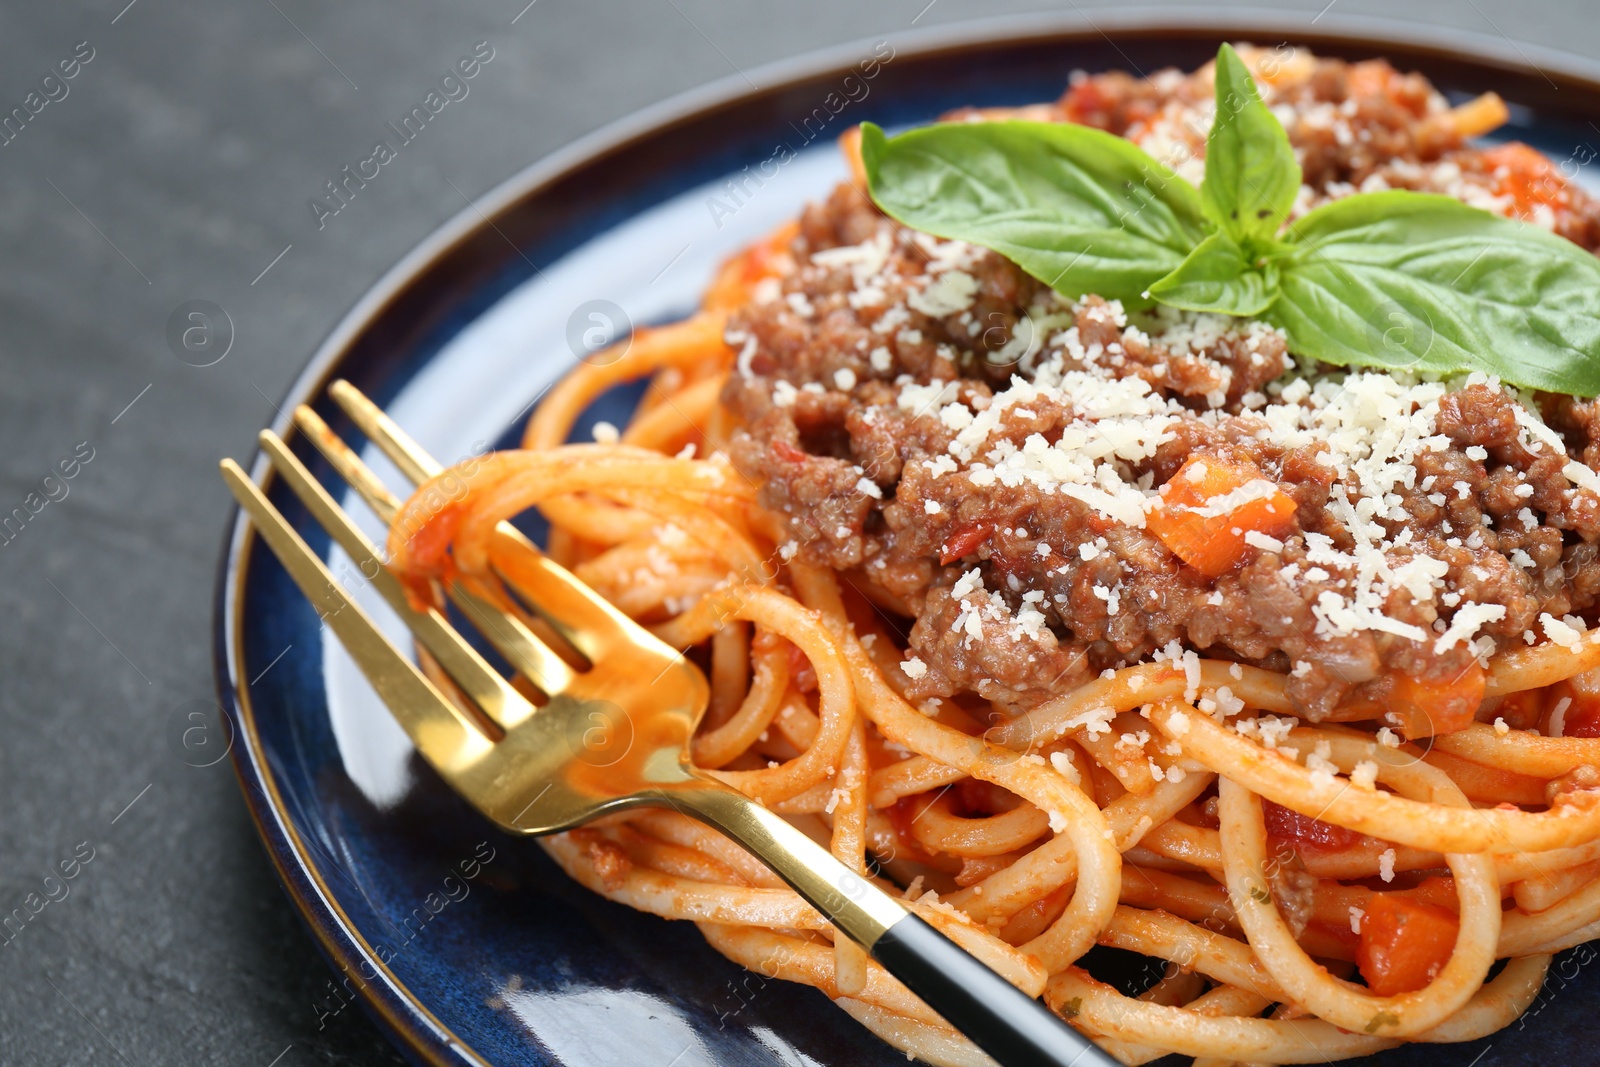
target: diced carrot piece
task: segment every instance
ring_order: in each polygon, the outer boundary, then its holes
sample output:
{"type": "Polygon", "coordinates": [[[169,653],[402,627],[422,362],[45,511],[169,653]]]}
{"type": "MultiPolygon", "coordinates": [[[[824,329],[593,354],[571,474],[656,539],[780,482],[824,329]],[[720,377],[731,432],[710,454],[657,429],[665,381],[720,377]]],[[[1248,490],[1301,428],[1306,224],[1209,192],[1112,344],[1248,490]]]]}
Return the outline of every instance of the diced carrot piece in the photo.
{"type": "Polygon", "coordinates": [[[1407,740],[1454,733],[1473,723],[1486,691],[1487,671],[1474,659],[1455,677],[1441,682],[1425,681],[1401,672],[1391,673],[1392,685],[1387,710],[1388,716],[1396,720],[1407,740]]]}
{"type": "Polygon", "coordinates": [[[1294,529],[1296,504],[1250,462],[1209,457],[1193,457],[1162,487],[1160,504],[1147,515],[1148,526],[1176,556],[1208,577],[1217,577],[1244,561],[1251,547],[1245,537],[1253,531],[1273,538],[1294,529]]]}
{"type": "Polygon", "coordinates": [[[848,128],[838,139],[839,146],[849,168],[853,184],[860,190],[865,190],[868,184],[865,166],[861,155],[862,127],[858,125],[848,128]]]}
{"type": "Polygon", "coordinates": [[[1454,107],[1449,113],[1451,126],[1458,135],[1464,138],[1483,136],[1505,124],[1509,119],[1509,111],[1503,100],[1497,93],[1490,91],[1454,107]]]}
{"type": "Polygon", "coordinates": [[[1376,893],[1369,901],[1360,920],[1361,927],[1355,959],[1367,986],[1378,996],[1391,996],[1420,989],[1429,984],[1447,963],[1453,950],[1459,927],[1459,920],[1444,909],[1385,893],[1376,893]]]}

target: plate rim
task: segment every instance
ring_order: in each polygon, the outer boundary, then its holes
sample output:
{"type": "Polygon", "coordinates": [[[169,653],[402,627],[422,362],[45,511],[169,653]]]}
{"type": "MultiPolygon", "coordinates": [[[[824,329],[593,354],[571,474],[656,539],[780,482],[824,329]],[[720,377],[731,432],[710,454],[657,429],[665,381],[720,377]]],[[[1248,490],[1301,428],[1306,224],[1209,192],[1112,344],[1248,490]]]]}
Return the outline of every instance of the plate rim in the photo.
{"type": "MultiPolygon", "coordinates": [[[[1484,33],[1377,16],[1334,15],[1305,23],[1278,9],[1232,6],[1209,12],[1166,6],[1139,6],[1104,12],[1047,12],[964,20],[937,26],[876,34],[780,59],[685,90],[615,120],[530,163],[488,189],[422,239],[384,273],[347,310],[290,383],[269,429],[286,433],[294,406],[321,395],[362,333],[411,282],[518,203],[566,177],[668,127],[698,119],[751,98],[777,93],[798,83],[847,71],[875,41],[888,40],[900,55],[922,59],[1024,43],[1065,43],[1100,38],[1117,47],[1117,38],[1204,33],[1258,37],[1266,35],[1309,44],[1356,44],[1430,54],[1477,66],[1581,83],[1600,96],[1600,60],[1484,33]]],[[[281,884],[336,974],[372,970],[374,977],[357,984],[362,1005],[404,1054],[431,1067],[491,1067],[392,972],[351,921],[289,817],[256,729],[249,683],[239,671],[246,625],[242,588],[257,538],[241,508],[233,503],[228,514],[216,574],[212,621],[214,676],[236,778],[254,826],[281,884]]],[[[275,474],[258,448],[249,466],[251,481],[270,490],[275,474]]]]}

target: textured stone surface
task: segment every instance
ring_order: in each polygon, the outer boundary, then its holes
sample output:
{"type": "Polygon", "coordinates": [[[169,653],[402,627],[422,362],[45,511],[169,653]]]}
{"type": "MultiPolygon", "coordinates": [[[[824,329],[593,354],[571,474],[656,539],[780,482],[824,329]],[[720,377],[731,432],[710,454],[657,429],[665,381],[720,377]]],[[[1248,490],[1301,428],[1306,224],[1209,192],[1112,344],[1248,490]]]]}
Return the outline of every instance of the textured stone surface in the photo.
{"type": "MultiPolygon", "coordinates": [[[[570,140],[669,94],[816,47],[993,13],[1039,10],[1052,5],[969,0],[720,4],[709,0],[537,0],[516,18],[524,0],[463,0],[457,3],[266,0],[0,4],[0,112],[8,112],[84,40],[94,56],[0,154],[0,514],[20,504],[82,441],[94,456],[0,554],[0,912],[19,907],[82,842],[94,849],[62,900],[51,903],[0,951],[0,1062],[8,1064],[387,1064],[400,1062],[363,1015],[346,1011],[320,1031],[314,1003],[329,974],[267,865],[227,765],[192,769],[175,755],[168,731],[187,701],[210,698],[210,588],[229,498],[215,473],[218,457],[251,453],[254,434],[313,347],[382,271],[471,197],[570,140]],[[382,125],[415,105],[450,64],[485,39],[497,55],[460,101],[319,233],[306,201],[343,167],[367,157],[382,125]],[[238,336],[221,363],[200,369],[175,359],[165,338],[170,314],[189,299],[224,306],[238,336]]],[[[1381,13],[1600,55],[1600,28],[1573,0],[1428,0],[1399,7],[1376,0],[1335,0],[1330,16],[1381,13]]],[[[1312,21],[1328,0],[1279,5],[1312,21]]],[[[1113,5],[1083,1],[1087,18],[1113,5]]]]}

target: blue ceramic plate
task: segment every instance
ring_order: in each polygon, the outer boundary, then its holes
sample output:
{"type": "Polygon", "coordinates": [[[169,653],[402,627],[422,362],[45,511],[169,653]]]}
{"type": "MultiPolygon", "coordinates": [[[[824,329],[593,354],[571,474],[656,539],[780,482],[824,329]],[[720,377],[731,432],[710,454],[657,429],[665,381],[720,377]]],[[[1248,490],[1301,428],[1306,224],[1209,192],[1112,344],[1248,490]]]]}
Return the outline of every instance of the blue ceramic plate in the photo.
{"type": "MultiPolygon", "coordinates": [[[[887,126],[923,122],[956,105],[1011,105],[1055,98],[1072,70],[1192,68],[1214,55],[1219,40],[1290,41],[1349,58],[1387,56],[1461,98],[1494,88],[1512,103],[1511,134],[1575,164],[1597,158],[1600,74],[1593,65],[1493,41],[1332,19],[1290,26],[1277,14],[1220,18],[1132,12],[1085,20],[987,23],[874,41],[762,70],[667,103],[592,137],[514,177],[450,223],[399,264],[351,311],[290,390],[282,410],[307,402],[349,437],[349,425],[323,397],[327,382],[343,376],[380,402],[439,458],[452,461],[514,437],[535,398],[584,351],[584,331],[671,320],[692,310],[717,261],[824,195],[844,172],[833,141],[847,126],[869,118],[887,126]]],[[[217,670],[238,776],[259,830],[285,885],[339,975],[343,998],[360,1001],[413,1060],[426,1064],[646,1065],[887,1065],[906,1062],[811,990],[746,974],[708,948],[691,925],[652,918],[600,899],[570,882],[533,843],[501,835],[456,797],[424,765],[284,572],[236,516],[221,565],[216,614],[217,670]]],[[[1563,959],[1526,1024],[1474,1045],[1396,1051],[1379,1058],[1389,1064],[1592,1062],[1585,1040],[1597,979],[1579,969],[1591,955],[1563,959]]],[[[284,490],[269,479],[270,495],[398,640],[400,625],[284,490]]],[[[625,419],[632,396],[611,395],[590,418],[625,419]]],[[[339,484],[319,459],[297,444],[303,459],[331,485],[339,484]]]]}

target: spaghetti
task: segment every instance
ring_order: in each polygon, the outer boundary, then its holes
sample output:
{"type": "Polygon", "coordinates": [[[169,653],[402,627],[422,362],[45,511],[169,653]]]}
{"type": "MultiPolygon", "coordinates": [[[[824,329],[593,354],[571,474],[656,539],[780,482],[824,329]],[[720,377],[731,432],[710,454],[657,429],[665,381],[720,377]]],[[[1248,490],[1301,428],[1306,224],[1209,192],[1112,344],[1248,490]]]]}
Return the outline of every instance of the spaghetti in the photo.
{"type": "MultiPolygon", "coordinates": [[[[1270,329],[1194,315],[1134,318],[1102,300],[1061,301],[984,251],[897,230],[868,203],[857,180],[727,264],[690,320],[638,332],[613,360],[580,366],[554,388],[528,425],[524,446],[451,473],[468,491],[441,511],[425,486],[395,521],[391,555],[419,590],[443,575],[515,570],[490,537],[497,522],[537,506],[551,522],[550,553],[709,672],[711,704],[692,752],[697,764],[820,837],[847,866],[894,889],[920,914],[1132,1065],[1177,1051],[1202,1063],[1302,1063],[1369,1054],[1405,1041],[1466,1042],[1508,1025],[1535,1000],[1552,953],[1600,934],[1600,632],[1587,629],[1599,587],[1600,497],[1589,407],[1566,398],[1525,398],[1484,379],[1444,383],[1294,366],[1270,329]],[[629,426],[564,445],[583,410],[615,384],[652,380],[629,426]],[[1146,956],[1154,970],[1133,994],[1092,976],[1084,957],[1098,943],[1146,956]]],[[[712,947],[762,975],[815,985],[883,1039],[933,1064],[988,1061],[757,862],[716,832],[670,811],[646,811],[540,841],[573,879],[629,907],[698,923],[712,947]]],[[[1505,117],[1496,99],[1449,110],[1421,78],[1289,52],[1247,54],[1306,159],[1306,204],[1376,182],[1436,189],[1530,216],[1591,247],[1599,211],[1526,149],[1466,146],[1505,117]]],[[[1024,110],[1028,117],[1094,123],[1144,143],[1202,149],[1183,113],[1210,94],[1207,72],[1078,78],[1061,102],[1024,110]]]]}

